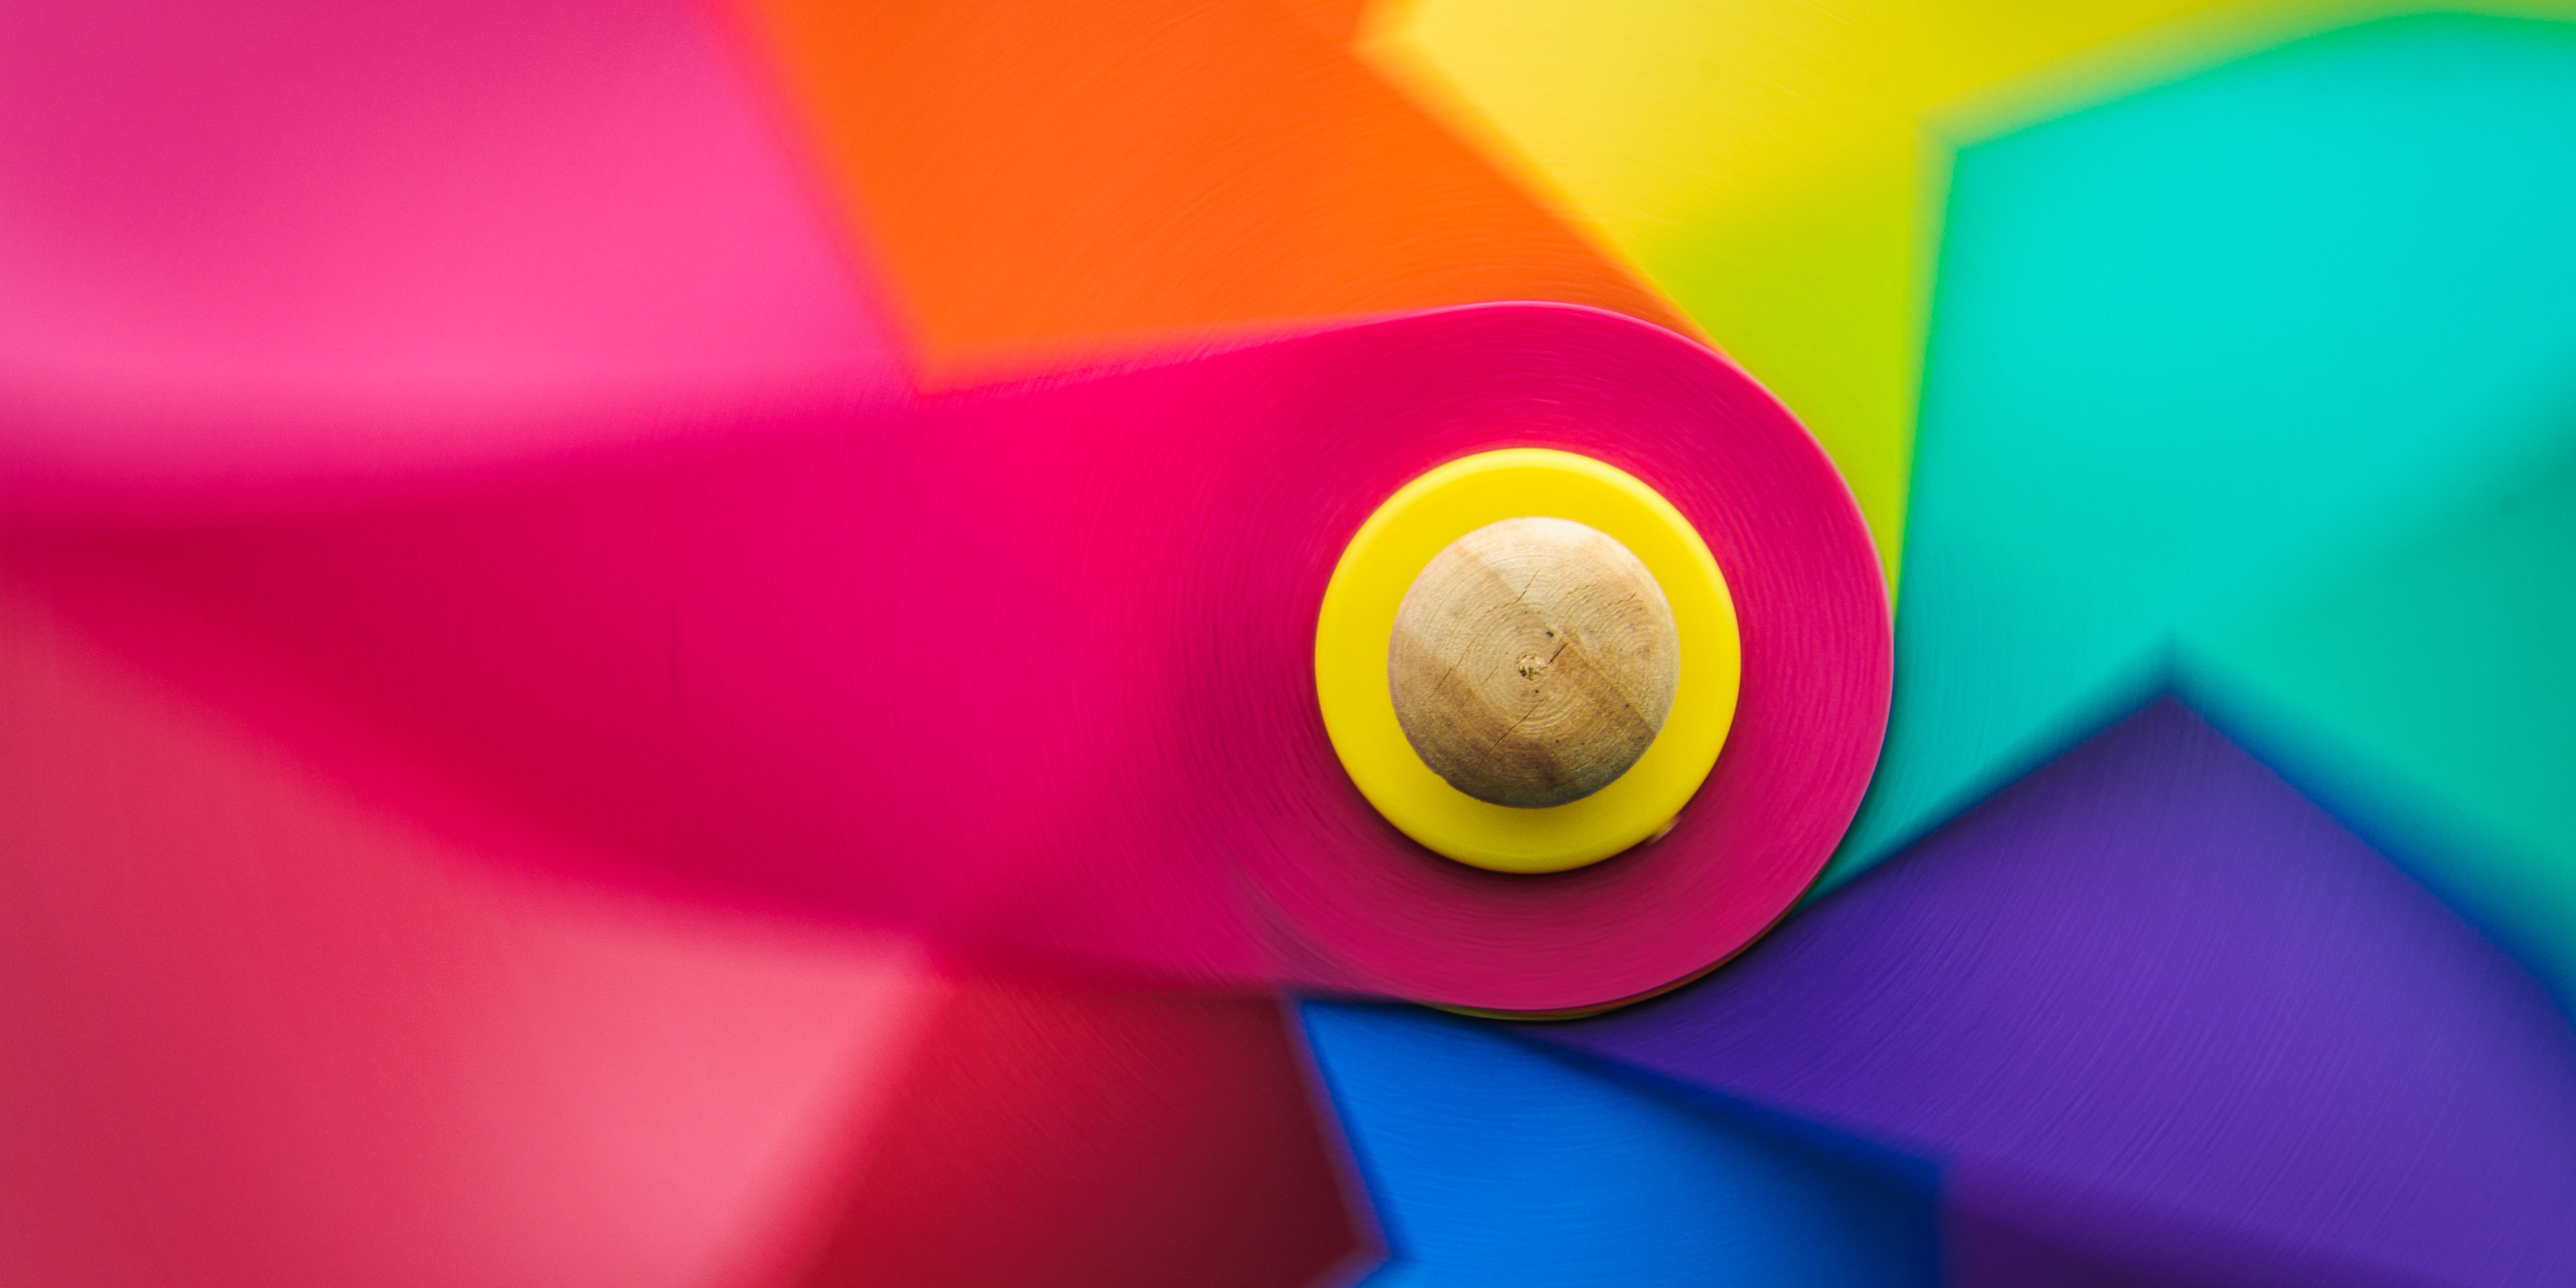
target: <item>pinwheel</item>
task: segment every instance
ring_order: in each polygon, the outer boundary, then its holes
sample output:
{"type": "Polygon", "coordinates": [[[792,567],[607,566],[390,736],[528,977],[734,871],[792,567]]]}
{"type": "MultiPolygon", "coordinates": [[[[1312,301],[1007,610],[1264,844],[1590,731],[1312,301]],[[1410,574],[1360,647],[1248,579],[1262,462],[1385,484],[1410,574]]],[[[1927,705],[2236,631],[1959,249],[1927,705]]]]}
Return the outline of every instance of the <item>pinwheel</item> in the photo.
{"type": "Polygon", "coordinates": [[[0,22],[0,304],[0,1272],[23,1284],[1818,1283],[2511,1285],[2576,1281],[2576,816],[2576,238],[2576,30],[2557,7],[2420,15],[2375,4],[1703,5],[575,0],[427,7],[132,2],[21,8],[0,22]]]}

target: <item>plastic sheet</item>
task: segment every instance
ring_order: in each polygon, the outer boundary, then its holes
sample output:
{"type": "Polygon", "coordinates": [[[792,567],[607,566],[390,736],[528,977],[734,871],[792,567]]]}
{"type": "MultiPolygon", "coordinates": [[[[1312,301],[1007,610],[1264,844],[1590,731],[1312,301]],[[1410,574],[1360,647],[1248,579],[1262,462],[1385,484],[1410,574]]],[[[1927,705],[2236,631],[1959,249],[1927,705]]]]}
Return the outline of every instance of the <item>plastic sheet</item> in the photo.
{"type": "Polygon", "coordinates": [[[2159,701],[1977,808],[1878,872],[1821,902],[1729,970],[1683,996],[1536,1034],[1684,1081],[1729,1101],[1857,1137],[1942,1167],[1945,1207],[1964,1230],[1955,1282],[2021,1284],[2034,1265],[2093,1265],[2143,1283],[2409,1284],[2562,1282],[2576,1271],[2576,1230],[2564,1218],[2576,1185],[2576,1037],[2537,980],[2325,813],[2177,702],[2159,701]]]}
{"type": "Polygon", "coordinates": [[[1826,457],[1776,402],[1706,348],[1648,324],[1567,305],[1469,308],[1359,325],[1139,370],[745,431],[743,447],[408,503],[254,522],[24,536],[13,553],[129,647],[324,759],[461,826],[506,815],[619,869],[973,944],[1185,979],[1272,980],[1524,1012],[1597,1005],[1660,988],[1723,959],[1766,929],[1808,884],[1844,827],[1876,755],[1891,668],[1884,584],[1857,510],[1826,457]],[[1620,466],[1657,488],[1700,530],[1733,590],[1743,643],[1742,698],[1724,754],[1669,838],[1592,868],[1535,879],[1472,870],[1413,846],[1370,810],[1333,759],[1315,704],[1310,653],[1322,586],[1349,533],[1398,485],[1443,460],[1502,446],[1563,447],[1620,466]]]}

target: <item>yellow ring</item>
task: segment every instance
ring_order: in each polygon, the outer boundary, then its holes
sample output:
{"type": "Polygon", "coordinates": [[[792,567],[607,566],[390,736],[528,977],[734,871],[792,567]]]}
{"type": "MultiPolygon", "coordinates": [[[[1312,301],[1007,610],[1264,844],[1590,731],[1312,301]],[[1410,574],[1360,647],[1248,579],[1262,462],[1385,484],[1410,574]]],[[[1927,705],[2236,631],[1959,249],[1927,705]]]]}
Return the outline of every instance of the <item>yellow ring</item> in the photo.
{"type": "Polygon", "coordinates": [[[1606,859],[1651,837],[1678,815],[1711,771],[1732,722],[1740,679],[1739,634],[1730,595],[1714,558],[1687,518],[1641,480],[1597,460],[1557,450],[1521,448],[1481,453],[1440,466],[1405,485],[1375,512],[1351,540],[1328,583],[1317,624],[1315,669],[1323,720],[1340,761],[1365,797],[1399,830],[1438,853],[1481,868],[1518,873],[1558,872],[1606,859]],[[1459,538],[1494,521],[1525,516],[1557,517],[1585,524],[1618,539],[1650,569],[1671,603],[1682,648],[1674,705],[1661,732],[1627,773],[1588,797],[1552,807],[1526,810],[1479,801],[1449,785],[1420,760],[1396,719],[1388,678],[1388,649],[1402,597],[1433,556],[1459,538]]]}

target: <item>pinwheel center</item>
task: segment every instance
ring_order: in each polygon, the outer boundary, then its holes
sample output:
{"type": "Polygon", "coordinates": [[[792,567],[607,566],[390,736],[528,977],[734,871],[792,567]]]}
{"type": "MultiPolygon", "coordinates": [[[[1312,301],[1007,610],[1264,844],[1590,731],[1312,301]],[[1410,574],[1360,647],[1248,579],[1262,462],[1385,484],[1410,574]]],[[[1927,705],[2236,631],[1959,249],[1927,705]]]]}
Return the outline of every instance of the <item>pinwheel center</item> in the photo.
{"type": "Polygon", "coordinates": [[[1388,651],[1388,677],[1397,719],[1417,755],[1444,780],[1475,799],[1509,807],[1540,808],[1582,799],[1618,779],[1646,752],[1671,712],[1681,663],[1674,612],[1656,578],[1631,550],[1597,529],[1564,519],[1521,516],[1481,527],[1443,548],[1415,578],[1399,607],[1388,651]]]}

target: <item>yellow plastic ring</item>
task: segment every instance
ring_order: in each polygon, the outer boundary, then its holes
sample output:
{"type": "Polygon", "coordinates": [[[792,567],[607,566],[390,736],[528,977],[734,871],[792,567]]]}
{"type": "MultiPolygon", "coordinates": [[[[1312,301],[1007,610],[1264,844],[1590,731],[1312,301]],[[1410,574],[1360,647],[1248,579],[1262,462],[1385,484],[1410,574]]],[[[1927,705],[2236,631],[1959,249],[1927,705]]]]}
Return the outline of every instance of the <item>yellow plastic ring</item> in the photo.
{"type": "Polygon", "coordinates": [[[1558,450],[1522,448],[1481,453],[1440,466],[1402,487],[1363,524],[1345,550],[1327,586],[1317,624],[1315,666],[1323,722],[1344,769],[1372,805],[1398,829],[1437,853],[1478,867],[1521,874],[1563,871],[1606,859],[1654,836],[1678,815],[1709,774],[1729,731],[1738,696],[1741,660],[1737,621],[1723,576],[1707,546],[1682,514],[1644,482],[1600,461],[1558,450]],[[1557,517],[1588,525],[1620,541],[1648,567],[1671,603],[1682,649],[1674,703],[1662,730],[1628,772],[1588,797],[1543,809],[1513,808],[1469,797],[1435,774],[1412,749],[1396,717],[1388,676],[1388,651],[1399,606],[1413,581],[1436,554],[1467,533],[1505,518],[1557,517]]]}

